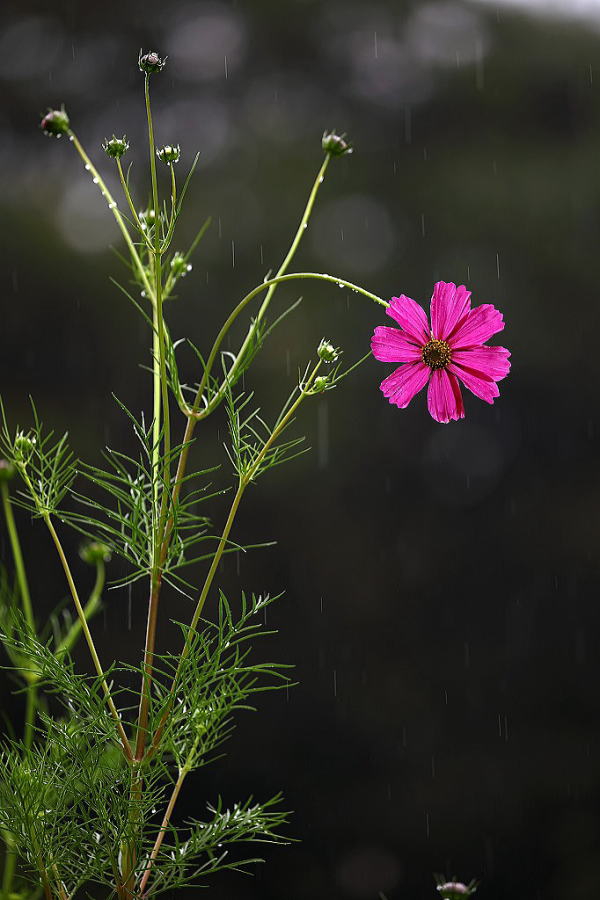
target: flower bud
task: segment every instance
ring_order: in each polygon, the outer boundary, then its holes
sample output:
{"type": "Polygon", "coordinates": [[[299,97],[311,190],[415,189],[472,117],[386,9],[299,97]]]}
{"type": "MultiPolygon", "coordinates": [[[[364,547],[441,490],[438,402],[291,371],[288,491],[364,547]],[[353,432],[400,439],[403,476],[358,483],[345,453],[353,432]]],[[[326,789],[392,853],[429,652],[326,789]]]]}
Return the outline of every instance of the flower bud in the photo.
{"type": "Polygon", "coordinates": [[[14,464],[4,459],[0,459],[0,483],[9,481],[15,476],[16,470],[14,464]]]}
{"type": "Polygon", "coordinates": [[[184,255],[180,252],[176,252],[173,257],[170,264],[173,276],[176,278],[185,277],[192,269],[192,265],[188,263],[184,255]]]}
{"type": "Polygon", "coordinates": [[[79,555],[83,561],[91,565],[95,565],[101,562],[109,562],[111,558],[111,553],[109,547],[104,543],[97,541],[90,541],[80,546],[79,555]]]}
{"type": "Polygon", "coordinates": [[[49,109],[45,116],[41,120],[40,126],[45,135],[58,138],[69,132],[70,122],[63,105],[60,110],[53,109],[49,109]]]}
{"type": "Polygon", "coordinates": [[[111,139],[105,139],[102,144],[102,148],[109,157],[116,159],[120,159],[129,149],[129,144],[125,135],[121,138],[117,138],[113,135],[111,139]]]}
{"type": "Polygon", "coordinates": [[[323,150],[329,153],[333,156],[340,156],[353,153],[353,149],[350,142],[346,140],[346,133],[339,135],[334,132],[329,132],[325,131],[322,138],[322,146],[323,150]]]}
{"type": "Polygon", "coordinates": [[[154,51],[148,52],[144,54],[140,51],[138,62],[139,67],[142,72],[149,75],[160,72],[164,67],[167,57],[163,59],[154,51]]]}
{"type": "Polygon", "coordinates": [[[140,224],[145,231],[154,226],[156,222],[156,216],[154,208],[151,207],[145,210],[141,210],[139,213],[140,224]]]}
{"type": "Polygon", "coordinates": [[[15,437],[14,446],[15,458],[22,462],[27,462],[34,450],[36,442],[35,437],[19,431],[15,437]]]}
{"type": "Polygon", "coordinates": [[[180,158],[180,145],[165,145],[165,146],[157,150],[157,157],[163,162],[168,165],[178,162],[180,158]]]}
{"type": "Polygon", "coordinates": [[[460,882],[454,881],[451,881],[437,884],[437,889],[443,900],[461,900],[465,897],[469,897],[477,890],[477,882],[473,881],[466,885],[460,882]]]}
{"type": "Polygon", "coordinates": [[[329,384],[329,380],[328,376],[317,376],[314,381],[312,386],[311,393],[320,393],[326,390],[329,384]]]}
{"type": "Polygon", "coordinates": [[[320,360],[328,364],[335,362],[339,359],[341,352],[339,348],[335,348],[330,342],[325,339],[322,339],[317,350],[317,354],[320,360]]]}

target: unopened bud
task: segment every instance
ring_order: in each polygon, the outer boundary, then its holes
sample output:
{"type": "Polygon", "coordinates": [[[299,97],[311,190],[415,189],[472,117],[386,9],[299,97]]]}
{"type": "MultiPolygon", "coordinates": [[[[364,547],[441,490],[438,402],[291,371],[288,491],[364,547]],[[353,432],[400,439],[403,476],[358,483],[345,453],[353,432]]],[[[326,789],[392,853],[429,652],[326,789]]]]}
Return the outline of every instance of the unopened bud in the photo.
{"type": "Polygon", "coordinates": [[[322,138],[322,146],[323,150],[329,153],[333,156],[340,156],[353,153],[353,149],[350,142],[346,140],[346,133],[339,135],[334,132],[329,132],[325,131],[322,138]]]}
{"type": "Polygon", "coordinates": [[[83,561],[91,565],[95,565],[100,562],[109,562],[111,558],[111,551],[107,545],[98,541],[91,541],[82,545],[79,550],[79,555],[83,561]]]}
{"type": "Polygon", "coordinates": [[[15,476],[16,470],[14,464],[4,459],[0,459],[0,482],[6,482],[10,480],[15,476]]]}
{"type": "Polygon", "coordinates": [[[465,897],[469,897],[477,890],[477,882],[473,881],[466,885],[463,883],[455,881],[449,881],[437,885],[437,889],[443,900],[461,900],[465,897]]]}
{"type": "Polygon", "coordinates": [[[341,352],[339,348],[335,348],[332,343],[323,338],[318,346],[317,353],[319,359],[328,364],[335,362],[339,359],[341,352]]]}
{"type": "Polygon", "coordinates": [[[312,393],[320,393],[326,390],[330,382],[328,376],[317,376],[313,383],[312,389],[312,393]]]}
{"type": "Polygon", "coordinates": [[[60,110],[53,109],[49,109],[45,116],[41,120],[40,126],[46,136],[59,138],[64,134],[68,133],[70,125],[69,118],[63,106],[60,110]]]}
{"type": "Polygon", "coordinates": [[[180,252],[176,252],[173,257],[170,264],[173,275],[176,278],[185,277],[192,269],[192,265],[188,263],[184,255],[180,252]]]}
{"type": "Polygon", "coordinates": [[[160,72],[164,68],[167,57],[163,59],[154,51],[143,53],[140,49],[138,64],[141,71],[146,74],[152,74],[160,72]]]}
{"type": "Polygon", "coordinates": [[[30,457],[35,447],[36,441],[35,437],[22,432],[18,432],[15,438],[14,447],[15,456],[19,461],[26,462],[30,457]]]}
{"type": "Polygon", "coordinates": [[[165,145],[165,146],[157,150],[157,157],[163,162],[168,165],[178,162],[180,158],[180,145],[165,145]]]}
{"type": "Polygon", "coordinates": [[[141,227],[145,230],[147,230],[155,225],[156,221],[156,216],[154,208],[149,208],[139,212],[139,216],[141,227]]]}
{"type": "Polygon", "coordinates": [[[117,138],[113,135],[111,139],[105,139],[102,144],[102,148],[109,157],[116,159],[120,158],[129,150],[129,144],[125,135],[121,138],[117,138]]]}

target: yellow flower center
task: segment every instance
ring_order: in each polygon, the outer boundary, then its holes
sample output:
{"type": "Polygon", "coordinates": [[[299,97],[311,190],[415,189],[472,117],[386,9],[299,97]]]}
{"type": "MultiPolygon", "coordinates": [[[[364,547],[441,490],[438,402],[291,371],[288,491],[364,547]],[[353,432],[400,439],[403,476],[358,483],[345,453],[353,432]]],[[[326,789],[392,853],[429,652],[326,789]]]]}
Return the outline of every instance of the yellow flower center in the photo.
{"type": "Polygon", "coordinates": [[[422,348],[422,361],[433,370],[445,368],[451,360],[451,349],[447,342],[442,340],[432,339],[422,348]]]}

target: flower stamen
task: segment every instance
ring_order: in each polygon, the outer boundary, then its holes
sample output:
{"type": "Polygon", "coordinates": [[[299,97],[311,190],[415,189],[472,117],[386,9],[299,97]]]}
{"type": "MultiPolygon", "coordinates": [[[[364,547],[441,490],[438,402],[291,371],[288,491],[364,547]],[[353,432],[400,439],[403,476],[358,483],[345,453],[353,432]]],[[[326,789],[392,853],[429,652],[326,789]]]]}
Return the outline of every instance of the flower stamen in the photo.
{"type": "Polygon", "coordinates": [[[451,349],[447,342],[443,340],[432,339],[422,348],[422,359],[425,364],[429,366],[433,371],[447,366],[451,359],[451,349]]]}

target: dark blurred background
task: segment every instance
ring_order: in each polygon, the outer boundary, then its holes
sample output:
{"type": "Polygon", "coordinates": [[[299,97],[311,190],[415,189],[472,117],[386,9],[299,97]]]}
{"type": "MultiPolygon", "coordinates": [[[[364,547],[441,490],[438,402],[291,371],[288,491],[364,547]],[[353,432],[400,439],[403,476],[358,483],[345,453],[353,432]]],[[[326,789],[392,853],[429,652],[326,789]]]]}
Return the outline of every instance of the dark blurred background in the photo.
{"type": "MultiPolygon", "coordinates": [[[[117,180],[99,146],[103,137],[128,132],[134,189],[142,207],[148,196],[139,46],[169,55],[168,66],[152,83],[158,142],[181,142],[180,175],[198,149],[202,156],[175,244],[183,249],[206,214],[214,222],[168,315],[175,337],[189,336],[205,350],[232,304],[282,260],[321,159],[320,138],[324,128],[347,129],[357,151],[331,166],[294,269],[331,271],[387,297],[403,292],[427,304],[436,279],[468,284],[476,303],[492,302],[505,313],[507,329],[494,340],[512,349],[513,370],[493,408],[468,395],[466,421],[440,426],[427,415],[424,395],[403,412],[387,404],[377,386],[391,368],[370,360],[334,392],[305,406],[298,428],[307,433],[313,452],[264,478],[249,494],[234,535],[239,541],[278,539],[277,547],[227,561],[219,582],[233,599],[241,589],[287,593],[268,615],[279,634],[255,654],[295,663],[299,687],[259,699],[257,713],[241,715],[227,757],[191,780],[179,813],[201,815],[205,799],[266,797],[283,788],[298,844],[266,850],[268,863],[251,878],[233,874],[215,880],[208,894],[216,900],[373,900],[435,897],[432,872],[482,878],[480,897],[583,900],[597,895],[600,843],[599,478],[600,8],[599,0],[501,3],[452,0],[292,2],[48,3],[4,1],[0,39],[2,276],[1,392],[12,421],[29,422],[27,394],[32,394],[45,421],[67,429],[79,457],[98,462],[100,445],[132,450],[133,440],[111,392],[137,411],[150,406],[149,335],[133,309],[108,280],[123,273],[109,246],[121,247],[112,217],[68,141],[46,141],[37,128],[40,112],[64,102],[76,131],[114,188],[117,180]]],[[[275,410],[323,335],[342,347],[349,362],[364,354],[383,310],[345,291],[312,283],[279,291],[274,310],[304,294],[303,304],[266,345],[246,383],[267,411],[275,410]]],[[[96,628],[103,657],[136,658],[144,637],[145,589],[110,593],[96,628]]],[[[67,593],[62,574],[42,528],[20,517],[40,620],[67,593]]],[[[223,462],[224,414],[199,431],[198,462],[223,462]]],[[[168,619],[190,615],[188,601],[167,592],[162,602],[163,646],[176,646],[168,619]]],[[[16,716],[21,702],[3,678],[2,706],[16,716]]],[[[184,354],[181,367],[190,381],[199,374],[184,354]]],[[[93,576],[81,563],[77,572],[84,588],[93,576]]],[[[77,537],[64,536],[76,556],[77,537]]],[[[231,479],[225,464],[218,483],[231,479]]]]}

